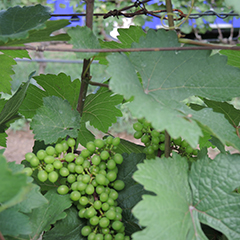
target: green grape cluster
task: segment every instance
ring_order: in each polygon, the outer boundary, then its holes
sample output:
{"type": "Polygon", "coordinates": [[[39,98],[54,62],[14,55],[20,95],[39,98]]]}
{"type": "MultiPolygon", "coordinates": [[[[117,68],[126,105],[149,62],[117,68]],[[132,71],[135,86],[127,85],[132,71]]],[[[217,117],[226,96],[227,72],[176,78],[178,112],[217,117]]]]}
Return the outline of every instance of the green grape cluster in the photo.
{"type": "MultiPolygon", "coordinates": [[[[141,139],[141,141],[145,146],[144,150],[143,151],[147,156],[149,158],[157,156],[162,157],[160,156],[164,156],[165,146],[165,131],[160,132],[153,128],[150,122],[149,123],[146,119],[142,118],[143,119],[138,119],[138,121],[137,122],[133,124],[133,127],[136,132],[134,134],[134,138],[139,139],[141,139]]],[[[170,145],[171,149],[171,151],[175,151],[191,160],[198,154],[198,150],[197,149],[193,149],[187,142],[180,137],[176,139],[171,139],[170,145]]]]}
{"type": "Polygon", "coordinates": [[[81,229],[81,234],[89,240],[130,240],[129,236],[125,236],[125,228],[122,219],[122,209],[117,205],[118,194],[125,186],[123,181],[117,179],[118,169],[118,165],[123,162],[123,158],[121,154],[115,152],[120,142],[120,138],[108,136],[105,140],[97,139],[86,144],[86,148],[78,155],[74,153],[75,140],[71,138],[55,145],[55,147],[49,146],[44,150],[39,150],[36,155],[33,153],[28,153],[24,156],[30,164],[32,168],[25,168],[26,173],[31,176],[33,168],[38,170],[37,178],[42,182],[49,181],[53,183],[60,182],[56,192],[62,195],[69,193],[71,199],[78,209],[78,214],[80,218],[87,219],[88,224],[81,229]],[[70,147],[71,151],[67,151],[70,147]]]}

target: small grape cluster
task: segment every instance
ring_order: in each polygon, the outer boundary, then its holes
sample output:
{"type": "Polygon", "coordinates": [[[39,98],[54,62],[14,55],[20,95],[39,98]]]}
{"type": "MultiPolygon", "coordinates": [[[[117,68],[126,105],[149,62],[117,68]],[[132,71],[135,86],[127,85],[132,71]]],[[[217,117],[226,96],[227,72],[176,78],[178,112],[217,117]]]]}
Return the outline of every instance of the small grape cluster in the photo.
{"type": "MultiPolygon", "coordinates": [[[[150,122],[149,123],[146,119],[142,118],[143,119],[138,119],[138,121],[137,122],[133,124],[133,127],[136,132],[134,134],[134,138],[139,139],[141,139],[141,141],[145,146],[143,152],[146,154],[147,158],[151,158],[156,156],[160,157],[164,155],[165,147],[165,131],[160,132],[153,128],[150,122]]],[[[196,155],[197,155],[198,151],[197,149],[193,149],[187,142],[180,137],[177,139],[171,139],[171,144],[170,142],[171,151],[175,151],[182,155],[183,156],[185,156],[190,159],[196,155]]]]}
{"type": "Polygon", "coordinates": [[[49,181],[53,183],[59,181],[61,185],[57,187],[57,192],[62,195],[69,193],[71,199],[77,207],[79,217],[87,219],[88,224],[81,229],[81,234],[89,240],[129,240],[130,236],[125,236],[125,228],[122,219],[122,209],[117,205],[118,191],[122,190],[125,186],[123,181],[117,179],[118,169],[117,165],[123,163],[123,158],[121,154],[115,152],[120,142],[120,138],[108,136],[105,140],[97,139],[86,144],[86,148],[82,150],[79,155],[74,154],[75,140],[71,138],[55,145],[55,147],[49,146],[44,150],[39,150],[36,155],[33,153],[27,153],[24,158],[30,163],[31,167],[24,168],[27,174],[31,175],[33,169],[38,169],[37,179],[42,182],[49,181]]]}

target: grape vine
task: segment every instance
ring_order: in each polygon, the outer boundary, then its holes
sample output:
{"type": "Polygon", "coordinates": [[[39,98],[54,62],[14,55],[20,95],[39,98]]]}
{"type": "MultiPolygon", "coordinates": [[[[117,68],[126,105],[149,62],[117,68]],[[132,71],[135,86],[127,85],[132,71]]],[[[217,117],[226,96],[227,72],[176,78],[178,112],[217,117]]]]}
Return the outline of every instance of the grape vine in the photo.
{"type": "Polygon", "coordinates": [[[28,176],[32,175],[33,171],[37,171],[37,177],[39,181],[44,182],[48,181],[52,183],[56,183],[57,188],[57,192],[61,195],[69,194],[69,196],[78,210],[79,217],[87,220],[87,225],[81,229],[81,234],[89,240],[128,240],[130,236],[125,236],[125,227],[122,221],[122,210],[118,205],[117,201],[118,197],[118,192],[124,189],[125,185],[123,181],[117,179],[118,167],[123,161],[123,156],[115,151],[120,143],[120,138],[109,136],[103,140],[101,139],[96,139],[87,143],[86,148],[82,150],[80,154],[74,154],[75,141],[72,137],[59,143],[54,146],[48,146],[45,150],[41,149],[35,154],[30,152],[25,155],[26,161],[30,163],[30,167],[25,167],[25,171],[28,176]]]}

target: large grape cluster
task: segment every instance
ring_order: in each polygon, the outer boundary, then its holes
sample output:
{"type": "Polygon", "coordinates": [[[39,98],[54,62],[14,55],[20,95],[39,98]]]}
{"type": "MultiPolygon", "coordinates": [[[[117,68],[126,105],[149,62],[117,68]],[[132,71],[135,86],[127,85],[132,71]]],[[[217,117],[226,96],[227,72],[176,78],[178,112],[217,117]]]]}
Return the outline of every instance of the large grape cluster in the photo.
{"type": "Polygon", "coordinates": [[[123,181],[117,179],[118,169],[118,165],[122,163],[123,159],[122,155],[115,152],[120,142],[120,138],[108,136],[105,140],[95,138],[94,142],[88,142],[85,149],[78,155],[74,153],[75,140],[71,138],[55,145],[55,147],[49,146],[44,150],[39,150],[36,155],[33,153],[27,153],[25,156],[26,160],[30,163],[31,167],[24,168],[28,175],[32,175],[32,170],[38,169],[37,179],[42,182],[49,181],[53,183],[58,183],[57,192],[62,195],[69,193],[71,199],[77,207],[79,217],[87,220],[88,224],[81,229],[81,234],[89,240],[130,240],[129,236],[125,236],[125,228],[122,219],[122,209],[117,205],[118,191],[123,189],[125,185],[123,181]]]}
{"type": "MultiPolygon", "coordinates": [[[[138,119],[138,121],[133,124],[133,127],[136,132],[134,133],[134,137],[137,139],[141,139],[141,141],[145,146],[144,150],[143,151],[147,156],[149,158],[157,156],[162,157],[160,156],[164,156],[165,146],[165,131],[160,132],[153,128],[150,122],[149,123],[146,119],[142,118],[143,119],[138,119]]],[[[171,151],[175,151],[191,160],[197,155],[198,151],[197,149],[193,149],[187,142],[180,137],[176,139],[171,139],[170,148],[171,146],[171,151]]]]}

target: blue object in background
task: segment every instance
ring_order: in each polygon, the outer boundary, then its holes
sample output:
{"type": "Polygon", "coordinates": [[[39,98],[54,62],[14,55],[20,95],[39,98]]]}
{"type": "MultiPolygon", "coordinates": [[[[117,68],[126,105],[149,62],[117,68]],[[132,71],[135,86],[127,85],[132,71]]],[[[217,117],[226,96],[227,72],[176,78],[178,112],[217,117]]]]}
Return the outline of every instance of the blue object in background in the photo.
{"type": "MultiPolygon", "coordinates": [[[[70,6],[70,1],[68,0],[47,0],[47,3],[50,4],[54,4],[54,10],[53,14],[71,14],[75,13],[72,6],[70,6]]],[[[50,20],[68,19],[72,23],[67,26],[68,27],[74,27],[79,25],[82,26],[84,25],[84,17],[82,17],[80,16],[72,18],[71,16],[64,17],[62,16],[60,17],[51,17],[50,20]]]]}

